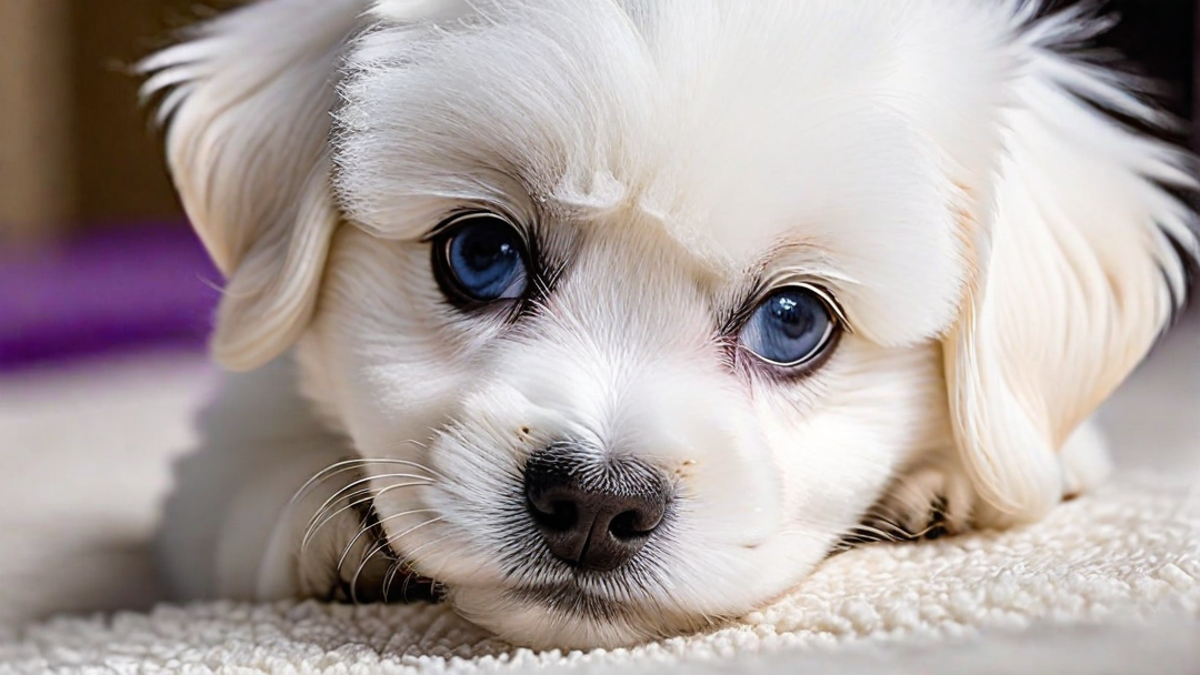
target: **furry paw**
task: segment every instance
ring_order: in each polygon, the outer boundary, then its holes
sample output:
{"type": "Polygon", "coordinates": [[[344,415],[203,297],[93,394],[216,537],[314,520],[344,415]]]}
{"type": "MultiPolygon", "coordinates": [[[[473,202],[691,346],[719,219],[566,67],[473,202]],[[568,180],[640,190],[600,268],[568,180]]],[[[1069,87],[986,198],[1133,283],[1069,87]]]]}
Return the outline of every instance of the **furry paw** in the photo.
{"type": "Polygon", "coordinates": [[[851,544],[879,541],[904,541],[916,539],[931,539],[963,532],[969,528],[975,497],[969,479],[961,468],[948,461],[921,463],[902,473],[893,480],[885,494],[864,516],[861,522],[845,540],[851,544]]]}

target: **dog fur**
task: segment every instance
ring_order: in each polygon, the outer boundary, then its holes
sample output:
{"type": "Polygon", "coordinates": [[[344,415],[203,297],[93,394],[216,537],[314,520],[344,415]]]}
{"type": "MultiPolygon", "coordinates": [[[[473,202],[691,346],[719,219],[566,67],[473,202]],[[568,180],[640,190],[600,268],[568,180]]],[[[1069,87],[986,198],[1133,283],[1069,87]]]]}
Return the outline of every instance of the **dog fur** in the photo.
{"type": "Polygon", "coordinates": [[[378,584],[432,578],[458,612],[510,640],[537,646],[618,646],[697,629],[753,610],[793,587],[851,532],[919,533],[933,523],[952,532],[1030,522],[1104,479],[1108,460],[1088,417],[1144,357],[1183,301],[1186,259],[1197,251],[1191,212],[1171,191],[1195,188],[1191,157],[1120,122],[1170,123],[1140,96],[1141,82],[1090,61],[1081,48],[1110,22],[1080,7],[1044,17],[1039,2],[1014,0],[760,0],[262,0],[219,16],[143,63],[146,96],[158,98],[170,165],[189,217],[227,282],[212,341],[214,359],[234,372],[203,420],[204,448],[183,463],[163,533],[168,573],[186,597],[356,597],[364,573],[378,584]],[[530,454],[568,436],[598,458],[633,457],[670,475],[676,493],[670,525],[626,568],[604,573],[575,572],[549,558],[525,518],[520,476],[530,454]],[[463,207],[495,212],[527,229],[547,270],[538,299],[521,312],[465,313],[445,302],[431,271],[429,236],[440,223],[463,207]],[[834,298],[846,328],[828,359],[803,374],[782,374],[733,349],[724,328],[760,290],[798,282],[818,284],[834,298]]]}

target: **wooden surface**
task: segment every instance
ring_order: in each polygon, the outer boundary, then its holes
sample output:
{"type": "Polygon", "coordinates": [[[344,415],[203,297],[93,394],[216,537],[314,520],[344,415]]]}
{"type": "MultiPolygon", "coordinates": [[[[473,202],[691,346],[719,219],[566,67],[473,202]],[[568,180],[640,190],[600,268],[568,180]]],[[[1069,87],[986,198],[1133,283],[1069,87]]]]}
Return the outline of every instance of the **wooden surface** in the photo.
{"type": "Polygon", "coordinates": [[[56,240],[83,228],[113,227],[150,221],[179,222],[182,216],[164,167],[160,138],[137,99],[138,81],[130,69],[137,60],[168,41],[172,30],[195,17],[194,0],[0,0],[0,248],[56,240]]]}
{"type": "Polygon", "coordinates": [[[72,111],[69,79],[63,76],[69,71],[70,53],[67,45],[69,18],[68,0],[0,0],[0,242],[21,243],[55,234],[75,215],[74,191],[74,155],[71,141],[72,111]]]}
{"type": "Polygon", "coordinates": [[[132,64],[169,40],[171,27],[184,21],[193,13],[187,8],[194,0],[72,0],[70,22],[74,45],[72,57],[74,107],[80,114],[72,133],[78,154],[78,212],[81,220],[96,225],[153,220],[168,220],[181,213],[165,170],[160,136],[149,121],[149,112],[138,104],[137,91],[140,82],[131,72],[132,64]]]}

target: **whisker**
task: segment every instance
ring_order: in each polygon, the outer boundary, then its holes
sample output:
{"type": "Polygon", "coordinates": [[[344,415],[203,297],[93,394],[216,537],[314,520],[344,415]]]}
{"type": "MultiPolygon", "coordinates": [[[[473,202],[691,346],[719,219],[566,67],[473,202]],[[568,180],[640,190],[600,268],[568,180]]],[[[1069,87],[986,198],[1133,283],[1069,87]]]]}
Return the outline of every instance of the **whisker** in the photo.
{"type": "Polygon", "coordinates": [[[409,439],[390,443],[387,447],[391,448],[398,447],[402,445],[413,445],[428,450],[428,445],[415,439],[409,439]]]}
{"type": "Polygon", "coordinates": [[[906,543],[921,539],[938,529],[942,525],[937,522],[931,522],[924,528],[915,532],[911,532],[906,528],[890,520],[868,512],[870,523],[862,522],[858,524],[844,535],[830,552],[839,552],[849,550],[861,544],[878,543],[906,543]]]}
{"type": "Polygon", "coordinates": [[[321,469],[311,476],[292,496],[290,503],[294,503],[304,497],[310,489],[320,482],[340,473],[360,467],[362,464],[362,459],[346,459],[334,463],[321,469]]]}
{"type": "MultiPolygon", "coordinates": [[[[387,537],[381,542],[369,553],[369,557],[377,554],[387,547],[392,546],[394,540],[399,539],[406,536],[414,531],[430,524],[444,520],[445,516],[438,516],[418,524],[394,536],[387,537]]],[[[385,519],[381,523],[389,519],[402,515],[406,515],[417,512],[415,511],[402,514],[396,514],[385,519]]],[[[407,560],[411,559],[412,554],[406,552],[403,557],[407,560]]],[[[414,550],[418,551],[433,542],[428,542],[414,550]]],[[[425,509],[421,511],[436,511],[433,509],[425,509]]]]}
{"type": "MultiPolygon", "coordinates": [[[[431,467],[419,463],[406,460],[392,460],[390,461],[403,462],[415,468],[419,468],[430,472],[447,481],[448,477],[440,473],[431,467]]],[[[412,439],[400,441],[387,445],[388,448],[395,448],[404,445],[414,445],[424,450],[428,450],[429,446],[425,443],[412,439]]]]}
{"type": "MultiPolygon", "coordinates": [[[[345,510],[358,505],[363,501],[355,501],[329,515],[326,509],[316,509],[307,524],[301,543],[301,551],[306,550],[318,530],[322,528],[330,521],[345,510]]],[[[370,500],[373,489],[368,487],[346,496],[347,501],[366,495],[362,500],[370,500]]]]}
{"type": "Polygon", "coordinates": [[[374,500],[393,490],[401,488],[432,485],[432,482],[411,482],[390,485],[376,491],[371,488],[366,488],[346,496],[348,503],[322,518],[323,510],[317,510],[309,522],[301,543],[301,551],[306,550],[312,540],[321,529],[336,517],[349,510],[374,500]]]}
{"type": "Polygon", "coordinates": [[[854,531],[892,538],[904,535],[906,531],[898,525],[889,521],[881,520],[873,520],[868,523],[860,523],[854,527],[854,531]]]}
{"type": "Polygon", "coordinates": [[[399,559],[394,559],[384,577],[382,596],[385,602],[390,601],[390,590],[396,575],[405,563],[399,559]]]}
{"type": "Polygon", "coordinates": [[[425,471],[440,479],[448,481],[449,479],[446,475],[425,464],[408,460],[394,459],[389,459],[386,461],[379,461],[379,463],[402,465],[407,466],[425,471]]]}
{"type": "MultiPolygon", "coordinates": [[[[420,551],[430,546],[438,544],[452,537],[452,532],[425,543],[415,549],[410,553],[406,553],[407,564],[410,569],[415,565],[416,559],[416,554],[420,551]]],[[[440,585],[440,580],[446,565],[449,561],[449,557],[443,554],[441,562],[436,570],[429,578],[432,579],[435,585],[440,585]]]]}
{"type": "Polygon", "coordinates": [[[401,598],[407,597],[408,590],[410,585],[413,578],[413,574],[406,574],[401,590],[401,598]]]}
{"type": "MultiPolygon", "coordinates": [[[[383,597],[390,598],[390,590],[396,575],[403,569],[410,578],[406,580],[401,590],[401,597],[406,599],[408,586],[411,581],[411,576],[415,571],[414,567],[415,563],[414,554],[430,545],[436,544],[450,538],[453,534],[446,534],[416,548],[412,554],[406,553],[403,560],[398,559],[394,562],[385,578],[383,590],[383,597]]],[[[430,577],[436,585],[437,574],[430,577]]],[[[438,575],[444,567],[444,562],[439,568],[438,575]]]]}
{"type": "Polygon", "coordinates": [[[291,499],[293,503],[303,497],[317,484],[340,474],[370,465],[377,464],[405,466],[418,469],[430,473],[434,477],[444,480],[449,480],[445,475],[428,466],[420,463],[407,460],[392,458],[351,458],[336,462],[320,470],[307,480],[296,492],[291,499]]]}
{"type": "Polygon", "coordinates": [[[393,478],[406,478],[421,481],[431,485],[436,481],[431,477],[417,474],[399,473],[387,473],[361,477],[355,480],[342,487],[326,500],[318,510],[319,511],[329,507],[334,502],[338,499],[346,496],[347,491],[364,484],[368,484],[372,481],[393,478]]]}
{"type": "Polygon", "coordinates": [[[328,498],[317,510],[318,513],[323,512],[339,499],[347,497],[351,490],[359,485],[368,484],[376,480],[395,478],[403,478],[427,482],[425,484],[431,485],[435,483],[431,477],[413,474],[403,473],[385,473],[356,479],[340,489],[328,498]]]}
{"type": "MultiPolygon", "coordinates": [[[[363,557],[352,578],[350,585],[352,601],[358,605],[357,588],[359,579],[366,566],[373,557],[391,545],[392,537],[386,537],[378,545],[363,557]]],[[[420,528],[445,519],[443,515],[424,521],[400,534],[396,538],[404,536],[420,528]]],[[[392,515],[380,521],[380,525],[390,519],[422,512],[435,511],[431,509],[422,509],[392,515]]],[[[337,566],[339,571],[344,564],[345,559],[350,550],[348,546],[337,566]]],[[[364,529],[355,537],[355,541],[368,530],[364,529]]]]}
{"type": "MultiPolygon", "coordinates": [[[[434,540],[425,543],[417,547],[411,551],[405,552],[405,557],[408,561],[410,565],[415,563],[416,554],[423,549],[441,542],[451,537],[453,534],[447,534],[434,540]]],[[[439,567],[438,574],[444,567],[446,563],[444,559],[442,563],[439,567]]],[[[436,579],[438,575],[434,575],[431,577],[436,579]]]]}
{"type": "MultiPolygon", "coordinates": [[[[360,527],[358,533],[352,538],[343,551],[339,559],[336,569],[340,571],[344,565],[346,560],[355,544],[362,536],[370,531],[373,527],[360,527]]],[[[391,520],[410,515],[421,513],[436,512],[436,509],[417,509],[398,513],[390,515],[374,524],[382,527],[383,524],[391,520]]],[[[383,550],[390,544],[391,538],[385,536],[379,546],[364,557],[364,561],[383,550]]],[[[399,535],[400,537],[417,528],[413,528],[399,535]]],[[[420,526],[426,524],[431,521],[425,521],[420,526]]]]}
{"type": "MultiPolygon", "coordinates": [[[[394,541],[402,538],[421,528],[433,523],[445,520],[445,516],[439,516],[434,518],[427,520],[404,531],[396,535],[386,537],[385,544],[391,546],[394,541]]],[[[425,511],[437,511],[434,509],[426,509],[425,511]]],[[[385,521],[396,516],[389,516],[385,521]]]]}

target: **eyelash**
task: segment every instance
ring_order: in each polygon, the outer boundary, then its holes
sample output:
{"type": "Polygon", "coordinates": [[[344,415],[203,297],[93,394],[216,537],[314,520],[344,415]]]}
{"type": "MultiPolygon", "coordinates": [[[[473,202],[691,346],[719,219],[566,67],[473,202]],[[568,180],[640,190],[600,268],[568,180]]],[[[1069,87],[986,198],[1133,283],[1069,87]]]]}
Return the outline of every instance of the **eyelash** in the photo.
{"type": "Polygon", "coordinates": [[[733,343],[737,344],[737,336],[741,329],[752,316],[758,306],[769,294],[771,290],[761,279],[756,279],[753,285],[744,295],[744,299],[737,305],[733,311],[729,312],[725,321],[720,325],[718,333],[721,338],[732,340],[733,343]]]}
{"type": "Polygon", "coordinates": [[[824,300],[842,330],[846,332],[852,332],[843,310],[833,293],[822,284],[802,281],[791,283],[783,283],[769,286],[761,279],[756,279],[753,286],[744,295],[744,300],[738,304],[736,309],[729,313],[727,319],[720,325],[719,334],[723,336],[735,336],[750,318],[762,302],[773,293],[785,287],[798,285],[809,288],[824,300]]]}

